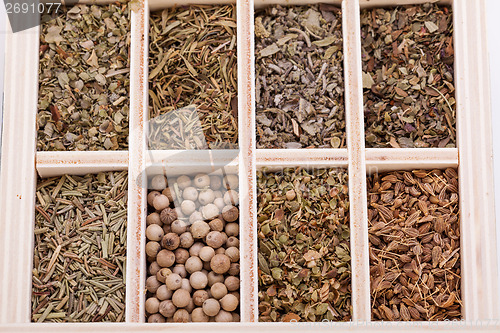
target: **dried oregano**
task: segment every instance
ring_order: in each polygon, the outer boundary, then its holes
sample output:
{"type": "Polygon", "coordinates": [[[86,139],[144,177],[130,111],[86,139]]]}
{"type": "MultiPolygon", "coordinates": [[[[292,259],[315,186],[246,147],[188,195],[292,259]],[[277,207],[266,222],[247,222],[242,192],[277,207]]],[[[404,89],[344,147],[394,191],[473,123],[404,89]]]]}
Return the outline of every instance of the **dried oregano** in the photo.
{"type": "Polygon", "coordinates": [[[258,228],[259,250],[258,256],[259,304],[259,321],[320,321],[324,320],[345,321],[351,319],[351,268],[350,263],[348,181],[347,172],[341,169],[326,169],[310,171],[288,168],[279,173],[258,172],[258,228]]]}

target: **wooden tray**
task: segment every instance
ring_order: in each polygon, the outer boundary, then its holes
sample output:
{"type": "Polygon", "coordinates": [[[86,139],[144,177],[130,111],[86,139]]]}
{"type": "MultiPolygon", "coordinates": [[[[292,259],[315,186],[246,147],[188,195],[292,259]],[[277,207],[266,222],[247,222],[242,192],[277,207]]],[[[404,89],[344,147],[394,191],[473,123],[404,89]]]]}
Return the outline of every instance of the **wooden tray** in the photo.
{"type": "MultiPolygon", "coordinates": [[[[430,328],[445,332],[466,329],[500,331],[500,315],[492,163],[492,137],[490,127],[490,96],[484,3],[480,0],[459,0],[439,1],[453,6],[457,119],[457,149],[365,149],[361,71],[360,8],[424,3],[420,0],[356,0],[330,1],[284,0],[237,0],[238,76],[238,119],[240,152],[233,164],[240,174],[240,193],[249,193],[241,199],[240,235],[241,239],[241,323],[179,324],[144,324],[145,242],[146,190],[135,181],[152,160],[172,162],[173,151],[146,152],[145,127],[148,115],[148,20],[150,11],[181,4],[222,4],[235,2],[222,0],[142,0],[138,11],[132,14],[132,23],[129,151],[101,152],[36,152],[35,118],[37,110],[39,27],[14,34],[7,33],[4,127],[1,165],[0,202],[0,331],[17,331],[64,332],[69,330],[103,332],[114,329],[133,332],[147,332],[174,329],[215,331],[240,329],[269,331],[279,329],[354,331],[377,330],[404,331],[421,331],[430,328]],[[317,167],[347,167],[349,173],[352,273],[353,323],[258,323],[256,180],[256,170],[265,166],[279,168],[286,166],[317,167]],[[129,180],[126,295],[126,322],[121,324],[30,324],[31,306],[31,280],[36,172],[45,177],[67,173],[78,174],[111,170],[129,170],[129,180]],[[377,171],[459,167],[461,223],[461,253],[463,322],[371,322],[367,213],[366,174],[377,171]],[[255,148],[254,9],[272,4],[309,4],[317,2],[330,2],[342,5],[343,21],[347,149],[267,150],[255,148]]],[[[174,162],[188,166],[196,156],[195,151],[174,162]]]]}

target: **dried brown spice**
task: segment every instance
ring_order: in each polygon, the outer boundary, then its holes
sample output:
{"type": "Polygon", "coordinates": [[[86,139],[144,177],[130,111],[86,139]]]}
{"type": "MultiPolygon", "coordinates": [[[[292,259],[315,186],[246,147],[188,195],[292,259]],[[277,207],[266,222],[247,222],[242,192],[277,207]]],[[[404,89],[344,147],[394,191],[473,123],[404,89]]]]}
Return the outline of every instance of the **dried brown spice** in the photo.
{"type": "Polygon", "coordinates": [[[127,190],[128,182],[127,171],[74,176],[66,175],[59,177],[38,180],[36,192],[36,210],[34,234],[34,255],[32,275],[32,322],[125,322],[125,282],[127,219],[127,190]]]}
{"type": "Polygon", "coordinates": [[[258,190],[258,234],[259,250],[258,254],[259,306],[259,321],[346,321],[350,320],[352,311],[351,296],[351,268],[350,264],[348,178],[346,171],[341,169],[322,169],[310,171],[302,169],[285,168],[281,173],[269,173],[265,170],[257,172],[258,190]]]}
{"type": "Polygon", "coordinates": [[[419,148],[430,147],[456,147],[456,109],[454,79],[453,23],[451,7],[434,4],[423,5],[399,7],[388,9],[369,9],[361,11],[361,33],[366,142],[367,147],[419,148]]]}
{"type": "Polygon", "coordinates": [[[256,88],[256,110],[257,148],[338,148],[345,147],[345,122],[344,99],[342,22],[341,9],[333,5],[322,4],[310,6],[296,6],[284,7],[277,5],[256,13],[255,24],[256,88]]]}
{"type": "Polygon", "coordinates": [[[373,175],[367,178],[368,194],[368,204],[369,242],[372,306],[372,319],[395,321],[426,320],[431,321],[461,319],[460,223],[459,216],[458,178],[456,169],[449,168],[445,170],[429,170],[399,171],[373,175]]]}
{"type": "Polygon", "coordinates": [[[50,15],[42,15],[41,22],[39,74],[39,86],[37,124],[37,151],[49,151],[124,150],[128,148],[129,81],[130,10],[127,4],[118,3],[102,6],[77,5],[69,8],[61,8],[50,15]]]}
{"type": "Polygon", "coordinates": [[[236,11],[234,5],[218,6],[199,5],[186,7],[170,8],[151,14],[149,38],[149,102],[150,122],[149,145],[151,149],[176,149],[237,148],[238,133],[237,120],[237,76],[236,11]],[[195,113],[191,116],[176,110],[194,107],[195,113]],[[168,115],[176,111],[172,118],[168,115]]]}

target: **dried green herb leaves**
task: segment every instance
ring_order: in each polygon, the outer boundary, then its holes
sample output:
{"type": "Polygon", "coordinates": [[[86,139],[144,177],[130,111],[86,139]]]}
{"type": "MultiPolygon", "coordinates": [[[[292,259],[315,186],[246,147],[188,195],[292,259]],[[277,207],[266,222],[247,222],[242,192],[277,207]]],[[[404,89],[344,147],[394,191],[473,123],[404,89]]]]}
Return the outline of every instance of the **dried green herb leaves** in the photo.
{"type": "Polygon", "coordinates": [[[325,4],[311,6],[292,6],[288,7],[276,6],[268,7],[262,12],[258,12],[255,19],[256,95],[257,148],[336,148],[345,147],[345,122],[344,99],[342,21],[340,8],[325,4]]]}
{"type": "Polygon", "coordinates": [[[39,86],[37,125],[37,151],[88,150],[122,150],[128,148],[129,79],[130,11],[127,5],[119,3],[102,6],[77,5],[68,9],[60,9],[57,14],[42,16],[40,43],[39,86]]]}
{"type": "Polygon", "coordinates": [[[345,170],[329,169],[310,171],[288,168],[281,173],[258,172],[258,227],[259,249],[258,259],[259,265],[258,275],[259,283],[259,321],[320,321],[324,320],[345,321],[351,319],[351,271],[350,264],[348,178],[345,170]]]}
{"type": "Polygon", "coordinates": [[[121,322],[125,321],[125,284],[127,209],[127,171],[84,175],[84,177],[66,175],[61,177],[45,179],[39,179],[36,192],[35,241],[32,286],[32,322],[100,322],[104,321],[121,322]]]}
{"type": "Polygon", "coordinates": [[[439,6],[435,4],[425,4],[416,6],[400,7],[389,9],[370,9],[361,11],[361,34],[366,140],[367,147],[421,148],[426,147],[456,147],[456,111],[454,77],[453,25],[451,7],[439,6]]]}
{"type": "Polygon", "coordinates": [[[372,319],[377,320],[402,321],[419,320],[452,320],[461,318],[460,234],[458,182],[457,170],[449,168],[445,170],[416,170],[412,172],[393,172],[367,177],[369,211],[368,212],[372,306],[372,319]]]}
{"type": "MultiPolygon", "coordinates": [[[[160,12],[152,13],[150,21],[149,70],[150,119],[194,104],[198,116],[194,122],[200,121],[205,138],[209,148],[237,148],[238,131],[237,124],[237,83],[236,12],[234,4],[225,6],[195,6],[166,9],[160,12]]],[[[175,133],[178,128],[182,131],[183,119],[176,123],[174,118],[166,118],[170,121],[161,120],[162,124],[157,124],[150,131],[150,142],[153,142],[152,149],[184,149],[192,146],[196,149],[204,149],[203,145],[188,138],[188,143],[181,133],[175,133]]]]}

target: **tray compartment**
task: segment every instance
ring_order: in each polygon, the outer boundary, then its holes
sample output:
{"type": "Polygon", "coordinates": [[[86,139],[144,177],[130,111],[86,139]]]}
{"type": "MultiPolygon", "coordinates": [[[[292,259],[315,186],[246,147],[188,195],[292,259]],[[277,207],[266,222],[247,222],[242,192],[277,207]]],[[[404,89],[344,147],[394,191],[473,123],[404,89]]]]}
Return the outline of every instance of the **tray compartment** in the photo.
{"type": "Polygon", "coordinates": [[[310,4],[302,6],[284,6],[276,4],[257,9],[255,16],[255,43],[257,148],[342,148],[346,147],[345,130],[344,84],[343,55],[345,50],[342,35],[342,13],[340,4],[310,4]]]}
{"type": "Polygon", "coordinates": [[[36,209],[34,235],[34,249],[32,292],[32,322],[97,322],[102,321],[121,322],[125,320],[125,283],[127,223],[127,171],[76,176],[64,175],[57,177],[38,180],[36,196],[36,209]]]}
{"type": "Polygon", "coordinates": [[[456,169],[448,168],[443,170],[428,170],[394,171],[383,173],[375,173],[367,177],[368,193],[368,220],[370,251],[370,263],[372,306],[372,320],[396,321],[425,320],[460,320],[462,316],[461,275],[460,259],[462,255],[460,245],[460,226],[458,176],[456,169]]]}
{"type": "Polygon", "coordinates": [[[66,8],[59,8],[57,13],[41,15],[39,74],[39,90],[37,122],[37,151],[91,150],[126,150],[128,146],[130,67],[129,55],[130,47],[130,10],[127,4],[109,4],[100,6],[84,4],[66,8]],[[103,29],[96,29],[103,23],[103,29]],[[77,33],[82,38],[76,39],[77,33]]]}
{"type": "Polygon", "coordinates": [[[198,164],[198,173],[188,174],[178,167],[169,172],[164,169],[163,172],[149,172],[148,209],[146,236],[147,241],[145,250],[148,264],[148,277],[146,281],[146,316],[148,322],[219,321],[239,321],[240,278],[239,239],[240,232],[239,221],[239,179],[234,166],[215,167],[207,164],[207,168],[198,164]],[[183,292],[190,301],[185,307],[180,296],[183,292]],[[162,226],[163,235],[158,242],[159,234],[152,232],[162,226]],[[163,195],[170,199],[169,207],[164,207],[167,201],[163,195]],[[218,282],[226,286],[219,285],[213,287],[218,282]],[[222,293],[217,295],[216,288],[222,293]],[[177,282],[181,283],[180,289],[177,282]]]}
{"type": "Polygon", "coordinates": [[[352,311],[351,296],[351,265],[350,248],[348,179],[346,169],[335,168],[307,170],[298,166],[298,168],[285,168],[280,171],[269,171],[266,167],[257,172],[258,189],[257,200],[258,200],[259,276],[259,321],[283,321],[287,322],[332,320],[337,321],[350,321],[352,311]]]}
{"type": "Polygon", "coordinates": [[[424,4],[399,7],[361,9],[361,32],[363,79],[365,114],[366,146],[373,147],[411,148],[418,147],[456,147],[456,111],[454,78],[453,17],[452,6],[444,6],[440,4],[424,4]],[[426,55],[420,52],[425,48],[426,55]]]}
{"type": "Polygon", "coordinates": [[[162,10],[150,12],[149,27],[149,107],[148,146],[152,149],[224,149],[237,148],[238,131],[237,122],[238,109],[237,92],[237,34],[236,5],[189,5],[189,7],[167,7],[162,10]]]}

